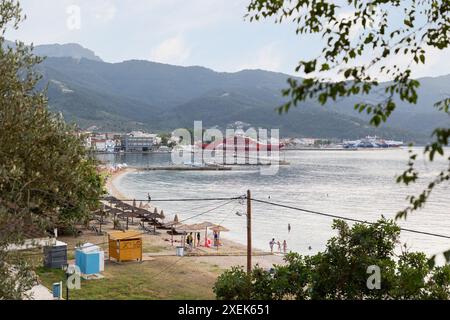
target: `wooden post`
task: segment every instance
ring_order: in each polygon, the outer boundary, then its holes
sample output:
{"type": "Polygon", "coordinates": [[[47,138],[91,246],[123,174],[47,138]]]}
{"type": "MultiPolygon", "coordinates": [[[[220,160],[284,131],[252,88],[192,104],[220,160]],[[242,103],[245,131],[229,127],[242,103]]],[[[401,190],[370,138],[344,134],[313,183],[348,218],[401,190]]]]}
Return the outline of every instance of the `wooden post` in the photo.
{"type": "Polygon", "coordinates": [[[250,274],[252,269],[252,243],[251,222],[251,192],[249,189],[247,192],[247,273],[250,274]]]}

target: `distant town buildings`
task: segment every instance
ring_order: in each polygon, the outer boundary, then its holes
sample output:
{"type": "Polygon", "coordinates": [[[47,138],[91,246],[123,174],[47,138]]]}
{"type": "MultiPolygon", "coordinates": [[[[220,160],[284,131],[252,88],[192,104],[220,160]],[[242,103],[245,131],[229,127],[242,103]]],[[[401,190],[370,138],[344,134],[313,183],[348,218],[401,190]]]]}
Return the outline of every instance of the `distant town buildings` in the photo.
{"type": "MultiPolygon", "coordinates": [[[[139,131],[134,131],[127,133],[122,133],[112,132],[102,133],[86,131],[84,132],[78,131],[76,134],[84,137],[86,148],[94,152],[103,153],[117,153],[121,152],[132,153],[159,152],[170,152],[181,143],[180,137],[168,135],[161,135],[139,131]]],[[[252,149],[254,144],[258,150],[260,146],[270,146],[273,144],[279,144],[280,149],[287,150],[312,149],[344,149],[367,148],[384,148],[401,147],[404,142],[368,136],[354,141],[342,140],[334,138],[329,139],[317,138],[307,138],[303,137],[299,138],[284,138],[279,140],[273,140],[261,141],[256,144],[252,143],[252,138],[246,137],[242,141],[236,138],[242,136],[239,134],[233,139],[223,139],[233,141],[237,147],[244,141],[246,142],[242,146],[245,150],[252,149]]],[[[194,142],[194,146],[204,147],[212,142],[206,142],[201,140],[194,142]]],[[[189,145],[182,148],[195,148],[189,145]]],[[[228,143],[219,142],[219,145],[224,145],[228,143]]]]}
{"type": "MultiPolygon", "coordinates": [[[[87,131],[83,133],[85,137],[85,144],[86,148],[95,152],[103,153],[126,152],[148,152],[158,150],[160,149],[162,140],[157,134],[147,133],[140,131],[135,131],[128,133],[100,133],[87,131]]],[[[161,151],[167,151],[163,147],[161,151]]]]}

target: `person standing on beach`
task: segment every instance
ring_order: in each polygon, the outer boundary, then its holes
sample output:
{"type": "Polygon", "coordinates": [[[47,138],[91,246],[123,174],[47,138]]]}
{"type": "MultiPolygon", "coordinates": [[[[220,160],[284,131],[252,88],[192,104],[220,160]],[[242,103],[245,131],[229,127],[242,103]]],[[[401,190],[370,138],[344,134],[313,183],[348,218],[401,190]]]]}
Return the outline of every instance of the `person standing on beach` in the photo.
{"type": "Polygon", "coordinates": [[[273,248],[275,243],[275,239],[274,238],[269,242],[270,250],[271,248],[271,253],[273,253],[273,248]]]}
{"type": "Polygon", "coordinates": [[[193,246],[193,238],[192,231],[188,236],[189,242],[189,246],[191,250],[193,246]]]}
{"type": "Polygon", "coordinates": [[[280,254],[281,252],[281,245],[280,241],[277,241],[278,251],[280,254]]]}
{"type": "Polygon", "coordinates": [[[285,255],[287,252],[287,243],[285,239],[283,242],[283,251],[285,255]]]}
{"type": "Polygon", "coordinates": [[[197,233],[197,246],[201,245],[200,244],[200,240],[201,238],[200,233],[197,233]]]}
{"type": "Polygon", "coordinates": [[[291,231],[291,226],[289,222],[288,227],[288,233],[292,232],[291,231]]]}

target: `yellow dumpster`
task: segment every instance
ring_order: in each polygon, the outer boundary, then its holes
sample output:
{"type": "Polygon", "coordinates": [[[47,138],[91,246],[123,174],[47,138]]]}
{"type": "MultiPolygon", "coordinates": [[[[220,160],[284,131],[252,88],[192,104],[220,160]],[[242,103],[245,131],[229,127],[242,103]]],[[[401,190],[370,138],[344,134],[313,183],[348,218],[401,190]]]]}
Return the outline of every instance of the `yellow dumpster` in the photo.
{"type": "Polygon", "coordinates": [[[108,233],[109,245],[109,257],[114,259],[119,262],[126,261],[131,261],[135,260],[142,261],[142,247],[143,249],[141,233],[134,231],[115,231],[108,233]]]}

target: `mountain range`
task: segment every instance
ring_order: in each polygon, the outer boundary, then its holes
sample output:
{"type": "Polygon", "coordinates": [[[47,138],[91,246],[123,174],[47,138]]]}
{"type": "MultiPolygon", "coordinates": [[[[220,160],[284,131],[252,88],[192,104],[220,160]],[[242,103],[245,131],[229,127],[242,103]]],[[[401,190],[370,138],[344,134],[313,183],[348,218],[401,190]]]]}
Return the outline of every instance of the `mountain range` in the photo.
{"type": "Polygon", "coordinates": [[[40,87],[48,86],[49,105],[52,110],[62,113],[67,121],[76,123],[84,129],[95,125],[100,131],[127,131],[137,129],[168,132],[179,127],[192,128],[194,120],[202,120],[205,128],[215,126],[223,128],[239,123],[245,123],[252,127],[279,128],[282,136],[337,138],[351,139],[374,134],[384,137],[420,142],[427,141],[436,126],[450,126],[450,117],[435,110],[432,104],[450,93],[450,75],[436,78],[420,78],[419,104],[409,105],[398,102],[398,108],[386,124],[377,129],[369,125],[367,115],[358,113],[352,109],[355,101],[375,101],[380,98],[374,94],[349,98],[324,106],[310,101],[290,110],[288,114],[279,115],[274,109],[286,101],[280,91],[286,87],[289,75],[261,70],[245,70],[233,73],[216,72],[210,69],[196,66],[184,67],[139,60],[133,60],[116,63],[105,62],[92,51],[77,44],[35,46],[34,52],[47,58],[38,67],[43,76],[40,87]]]}

